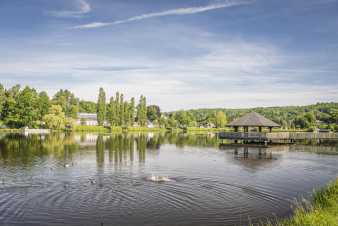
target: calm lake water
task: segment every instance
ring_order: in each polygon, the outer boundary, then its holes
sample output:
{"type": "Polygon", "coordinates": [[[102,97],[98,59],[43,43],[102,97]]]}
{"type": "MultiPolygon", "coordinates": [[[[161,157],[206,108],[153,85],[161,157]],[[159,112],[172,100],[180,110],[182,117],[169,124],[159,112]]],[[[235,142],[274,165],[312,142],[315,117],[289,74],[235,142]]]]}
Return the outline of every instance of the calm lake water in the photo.
{"type": "Polygon", "coordinates": [[[290,215],[293,201],[302,197],[309,198],[313,190],[324,186],[338,175],[338,156],[319,154],[315,152],[337,151],[336,145],[327,147],[306,145],[276,146],[266,149],[251,147],[247,148],[249,154],[244,154],[246,147],[219,146],[216,137],[212,135],[165,135],[155,134],[129,135],[57,134],[46,136],[23,136],[2,134],[0,138],[0,225],[108,225],[191,226],[246,225],[250,222],[254,223],[269,217],[280,217],[290,215]],[[149,180],[152,175],[167,176],[173,181],[162,183],[156,183],[149,180]]]}

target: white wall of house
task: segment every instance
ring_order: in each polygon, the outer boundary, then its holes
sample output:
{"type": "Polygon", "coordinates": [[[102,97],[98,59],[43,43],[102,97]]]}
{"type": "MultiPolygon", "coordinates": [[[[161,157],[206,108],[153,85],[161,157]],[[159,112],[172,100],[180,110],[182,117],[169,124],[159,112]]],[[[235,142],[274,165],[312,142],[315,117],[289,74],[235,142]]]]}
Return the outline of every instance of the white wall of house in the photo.
{"type": "Polygon", "coordinates": [[[96,120],[86,120],[85,123],[87,126],[97,126],[98,124],[96,120]]]}
{"type": "Polygon", "coordinates": [[[76,124],[79,125],[95,126],[98,125],[96,117],[96,114],[80,113],[78,115],[78,119],[76,120],[76,124]]]}

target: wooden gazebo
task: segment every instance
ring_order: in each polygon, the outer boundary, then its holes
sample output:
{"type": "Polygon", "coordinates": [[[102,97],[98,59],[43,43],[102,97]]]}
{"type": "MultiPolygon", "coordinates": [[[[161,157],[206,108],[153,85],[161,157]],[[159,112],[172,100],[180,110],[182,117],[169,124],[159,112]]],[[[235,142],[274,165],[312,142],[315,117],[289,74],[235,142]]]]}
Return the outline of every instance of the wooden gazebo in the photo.
{"type": "Polygon", "coordinates": [[[227,125],[234,128],[235,132],[238,132],[239,127],[243,127],[244,131],[245,132],[249,132],[249,127],[257,127],[260,133],[261,131],[262,133],[262,128],[269,128],[269,131],[272,132],[272,128],[276,127],[280,127],[280,125],[274,122],[255,112],[250,112],[241,117],[236,119],[227,125]]]}

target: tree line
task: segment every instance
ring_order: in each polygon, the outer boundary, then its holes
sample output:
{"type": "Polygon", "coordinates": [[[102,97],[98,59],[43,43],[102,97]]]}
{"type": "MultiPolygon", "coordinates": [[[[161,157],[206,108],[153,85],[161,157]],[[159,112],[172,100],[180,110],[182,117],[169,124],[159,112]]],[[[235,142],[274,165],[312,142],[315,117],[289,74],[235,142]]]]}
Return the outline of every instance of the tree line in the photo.
{"type": "Polygon", "coordinates": [[[28,86],[21,88],[19,84],[7,89],[0,83],[0,127],[19,128],[27,126],[31,128],[40,128],[44,127],[58,129],[71,128],[74,124],[79,112],[88,113],[96,113],[98,124],[103,126],[124,127],[136,126],[145,127],[150,123],[157,127],[166,128],[207,127],[213,128],[214,127],[220,128],[225,127],[227,123],[244,114],[251,111],[255,111],[259,113],[281,125],[283,129],[305,129],[324,128],[334,130],[338,130],[338,103],[318,103],[313,105],[301,106],[271,107],[243,109],[197,109],[181,111],[167,112],[161,112],[160,106],[154,105],[147,105],[147,101],[145,96],[141,95],[139,99],[131,98],[127,100],[123,93],[117,92],[114,96],[107,98],[104,88],[99,89],[97,102],[82,100],[75,96],[71,91],[62,89],[57,92],[50,98],[46,91],[39,92],[35,89],[28,86]]]}
{"type": "MultiPolygon", "coordinates": [[[[74,95],[71,91],[62,89],[57,92],[50,98],[46,91],[39,92],[35,89],[27,86],[22,89],[20,85],[16,85],[7,89],[0,83],[0,126],[3,128],[22,128],[20,127],[63,129],[73,127],[79,112],[88,113],[97,113],[98,124],[108,126],[133,126],[136,122],[138,126],[146,126],[148,122],[148,114],[154,106],[147,106],[145,96],[141,95],[138,105],[135,102],[135,97],[126,102],[122,93],[117,92],[115,97],[111,97],[108,103],[106,103],[106,95],[104,90],[100,87],[97,103],[89,101],[81,100],[74,95]]],[[[160,111],[158,106],[154,107],[160,111]]]]}
{"type": "Polygon", "coordinates": [[[254,111],[261,114],[279,124],[283,129],[288,130],[300,129],[313,130],[317,128],[333,130],[338,131],[338,103],[331,102],[329,103],[319,103],[311,105],[301,106],[266,107],[262,107],[243,109],[224,109],[220,108],[214,109],[197,109],[187,110],[185,114],[188,115],[192,124],[197,123],[198,125],[209,124],[213,124],[217,123],[217,117],[214,117],[222,111],[226,116],[228,121],[231,121],[249,112],[254,111]]]}
{"type": "Polygon", "coordinates": [[[106,103],[106,94],[103,88],[100,88],[99,93],[97,104],[97,118],[98,124],[102,126],[108,124],[111,126],[133,126],[135,122],[140,126],[146,126],[148,121],[147,116],[147,112],[146,99],[142,94],[138,104],[136,107],[134,96],[129,101],[124,99],[124,94],[117,92],[115,96],[114,96],[109,99],[109,103],[106,103]]]}

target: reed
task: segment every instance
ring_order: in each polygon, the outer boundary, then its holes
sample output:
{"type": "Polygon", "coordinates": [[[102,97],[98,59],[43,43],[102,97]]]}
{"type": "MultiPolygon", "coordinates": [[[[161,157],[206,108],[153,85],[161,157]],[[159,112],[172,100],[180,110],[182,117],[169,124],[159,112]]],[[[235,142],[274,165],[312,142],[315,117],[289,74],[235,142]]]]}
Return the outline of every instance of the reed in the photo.
{"type": "Polygon", "coordinates": [[[313,197],[312,203],[308,204],[299,204],[294,213],[292,217],[286,219],[276,220],[271,220],[263,224],[259,224],[262,226],[338,226],[338,178],[332,182],[326,187],[318,191],[314,192],[313,197]]]}

